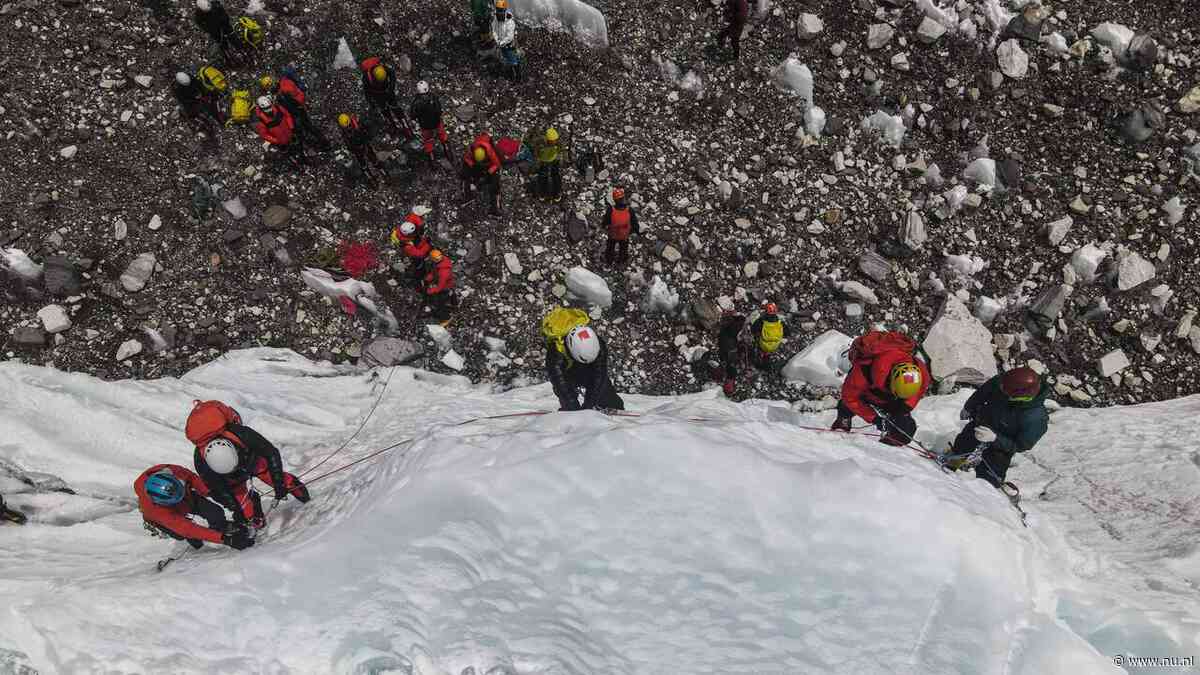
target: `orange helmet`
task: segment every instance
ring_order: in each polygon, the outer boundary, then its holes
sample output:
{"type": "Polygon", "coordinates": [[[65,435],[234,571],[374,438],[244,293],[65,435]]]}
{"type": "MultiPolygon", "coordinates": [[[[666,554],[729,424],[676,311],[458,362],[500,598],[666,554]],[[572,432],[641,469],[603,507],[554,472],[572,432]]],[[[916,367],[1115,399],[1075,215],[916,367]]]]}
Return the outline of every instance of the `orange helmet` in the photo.
{"type": "Polygon", "coordinates": [[[612,191],[612,199],[615,201],[619,201],[624,199],[626,194],[623,187],[615,187],[612,191]]]}
{"type": "Polygon", "coordinates": [[[429,253],[429,258],[435,263],[440,261],[444,258],[444,254],[438,249],[432,249],[429,253]]]}
{"type": "Polygon", "coordinates": [[[777,305],[773,302],[767,302],[764,306],[764,314],[772,316],[777,315],[778,311],[777,305]]]}

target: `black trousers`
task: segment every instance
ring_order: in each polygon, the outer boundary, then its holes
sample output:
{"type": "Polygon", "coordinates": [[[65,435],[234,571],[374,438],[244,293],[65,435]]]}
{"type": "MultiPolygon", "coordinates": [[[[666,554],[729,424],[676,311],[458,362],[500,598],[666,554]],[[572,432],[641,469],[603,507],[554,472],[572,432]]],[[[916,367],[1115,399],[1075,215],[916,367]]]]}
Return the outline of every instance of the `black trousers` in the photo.
{"type": "Polygon", "coordinates": [[[740,41],[746,23],[746,19],[734,19],[718,34],[717,39],[718,46],[722,46],[726,40],[731,41],[735,59],[740,58],[740,41]]]}
{"type": "MultiPolygon", "coordinates": [[[[884,427],[885,435],[890,434],[903,440],[906,444],[912,441],[917,429],[917,425],[910,412],[884,411],[887,418],[884,427]]],[[[837,407],[838,419],[852,419],[856,415],[840,400],[837,407]]]]}
{"type": "MultiPolygon", "coordinates": [[[[193,494],[192,514],[199,516],[205,520],[209,528],[223,533],[227,526],[227,521],[224,510],[219,504],[197,494],[193,494]]],[[[184,540],[184,537],[161,525],[155,524],[159,530],[176,540],[184,540]]],[[[200,548],[204,543],[198,539],[186,539],[193,548],[200,548]]]]}
{"type": "Polygon", "coordinates": [[[329,142],[319,129],[312,121],[306,109],[302,107],[297,107],[292,114],[296,123],[296,131],[303,135],[312,138],[317,148],[322,151],[327,150],[331,147],[329,142]]]}
{"type": "MultiPolygon", "coordinates": [[[[975,467],[976,477],[985,480],[998,488],[1005,482],[1007,472],[1010,467],[1014,454],[988,446],[981,455],[981,461],[975,467]]],[[[956,454],[968,454],[974,451],[980,445],[974,436],[975,424],[970,424],[959,433],[954,442],[952,452],[956,454]]]]}
{"type": "Polygon", "coordinates": [[[607,241],[605,253],[605,259],[607,263],[612,263],[614,259],[614,254],[616,254],[616,261],[624,263],[628,258],[629,243],[628,239],[618,240],[610,238],[607,241]]]}
{"type": "Polygon", "coordinates": [[[440,321],[445,321],[450,319],[450,309],[452,302],[452,290],[447,290],[431,295],[427,295],[427,300],[434,318],[440,321]]]}
{"type": "Polygon", "coordinates": [[[538,188],[541,195],[546,197],[556,198],[560,196],[562,187],[561,168],[559,161],[554,163],[542,165],[537,174],[538,188]]]}

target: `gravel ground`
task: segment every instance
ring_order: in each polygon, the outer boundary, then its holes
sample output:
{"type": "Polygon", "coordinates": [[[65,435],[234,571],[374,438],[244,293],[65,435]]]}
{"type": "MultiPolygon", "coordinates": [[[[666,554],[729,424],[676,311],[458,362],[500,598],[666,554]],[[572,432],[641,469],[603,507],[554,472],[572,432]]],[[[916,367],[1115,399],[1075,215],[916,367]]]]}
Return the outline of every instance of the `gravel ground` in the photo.
{"type": "MultiPolygon", "coordinates": [[[[691,347],[714,347],[715,335],[695,322],[694,303],[723,299],[745,312],[762,299],[777,300],[789,315],[781,362],[828,328],[853,335],[878,322],[924,335],[947,293],[1003,300],[1003,310],[989,327],[1002,347],[1000,365],[1036,358],[1054,375],[1063,401],[1083,405],[1158,400],[1196,393],[1200,328],[1188,333],[1185,314],[1198,305],[1195,228],[1199,191],[1187,148],[1197,147],[1196,115],[1181,114],[1175,103],[1200,81],[1200,19],[1180,2],[1062,1],[1051,6],[1041,34],[1060,33],[1069,46],[1106,20],[1155,36],[1158,62],[1146,72],[1113,69],[1096,45],[1082,58],[1027,41],[1028,74],[1018,80],[1000,74],[986,1],[964,2],[979,29],[973,38],[951,30],[930,46],[919,41],[920,3],[818,0],[776,4],[751,22],[740,63],[730,63],[711,48],[717,23],[700,2],[603,2],[613,49],[595,52],[564,34],[523,26],[518,33],[529,64],[526,81],[509,83],[480,66],[467,37],[466,2],[378,3],[360,8],[321,0],[266,4],[268,47],[254,66],[227,71],[235,87],[249,88],[260,73],[294,62],[307,79],[314,119],[336,141],[335,115],[345,109],[365,113],[356,71],[330,68],[341,36],[359,57],[377,53],[410,67],[398,86],[406,101],[419,78],[441,93],[455,151],[482,129],[519,138],[528,128],[556,124],[575,148],[590,144],[603,152],[604,168],[594,183],[567,169],[563,202],[549,206],[528,194],[515,170],[505,173],[502,217],[487,217],[465,199],[451,170],[421,167],[372,189],[349,181],[336,153],[299,175],[274,167],[248,127],[226,128],[215,144],[199,138],[181,121],[169,89],[175,69],[193,70],[211,57],[187,10],[162,1],[21,0],[0,7],[0,128],[6,159],[0,169],[0,242],[52,267],[77,266],[80,286],[5,274],[0,354],[112,378],[177,375],[229,349],[256,345],[287,346],[315,358],[352,361],[377,327],[304,287],[298,266],[328,263],[328,251],[344,239],[386,241],[387,232],[414,206],[427,207],[438,245],[455,259],[462,299],[449,330],[468,377],[500,386],[542,380],[539,318],[556,303],[565,270],[581,264],[607,279],[615,300],[596,322],[614,349],[618,388],[641,393],[679,393],[710,386],[703,367],[688,366],[691,347]],[[629,186],[643,229],[623,270],[604,267],[599,219],[612,184],[629,186]],[[815,74],[814,102],[829,118],[819,139],[803,134],[805,102],[773,85],[771,72],[792,53],[815,74]],[[200,222],[190,214],[192,181],[198,174],[241,200],[249,215],[239,220],[222,211],[200,222]],[[1121,137],[1118,121],[1149,99],[1165,111],[1149,139],[1136,145],[1121,137]],[[861,129],[862,119],[881,109],[902,115],[910,128],[898,148],[861,129]],[[1110,252],[1094,284],[1064,272],[1077,248],[1093,243],[1110,252]],[[962,178],[964,167],[981,155],[997,161],[1007,189],[983,190],[962,178]],[[1152,263],[1154,278],[1121,291],[1114,261],[1127,250],[1152,263]],[[656,274],[680,297],[679,312],[648,314],[641,308],[646,287],[656,274]],[[1061,314],[1037,323],[1028,310],[1043,291],[1071,283],[1061,314]],[[140,291],[126,291],[119,278],[136,256],[154,255],[155,272],[140,291]],[[65,308],[71,327],[47,337],[38,311],[55,303],[65,308]],[[664,58],[703,81],[702,97],[663,76],[664,58]],[[876,295],[857,317],[839,282],[859,281],[876,295]],[[920,217],[928,237],[915,251],[898,244],[911,213],[920,217]],[[863,273],[858,258],[871,249],[887,256],[892,267],[875,279],[863,273]],[[1097,360],[1120,348],[1131,364],[1115,376],[1101,377],[1097,360]],[[943,196],[959,184],[979,196],[951,215],[943,196]],[[822,32],[802,41],[795,27],[802,11],[823,19],[822,32]],[[1059,245],[1049,244],[1042,228],[1069,214],[1074,222],[1059,245]],[[893,25],[895,34],[880,50],[867,48],[869,25],[893,25]],[[564,224],[581,215],[592,228],[587,239],[573,244],[564,224]],[[287,221],[268,228],[261,215],[272,205],[289,209],[287,221]],[[1162,206],[1177,195],[1186,210],[1174,224],[1162,206]],[[485,335],[506,339],[503,356],[489,356],[485,335]],[[516,253],[523,269],[514,275],[503,254],[516,253]],[[683,255],[675,263],[662,256],[666,244],[683,255]],[[892,66],[896,54],[907,57],[908,71],[892,66]],[[936,163],[943,185],[925,171],[936,163]]],[[[399,255],[386,250],[379,270],[368,276],[399,320],[398,337],[430,343],[423,365],[446,372],[426,334],[420,300],[404,286],[399,255]]],[[[793,399],[815,392],[768,374],[741,383],[736,396],[793,399]]]]}

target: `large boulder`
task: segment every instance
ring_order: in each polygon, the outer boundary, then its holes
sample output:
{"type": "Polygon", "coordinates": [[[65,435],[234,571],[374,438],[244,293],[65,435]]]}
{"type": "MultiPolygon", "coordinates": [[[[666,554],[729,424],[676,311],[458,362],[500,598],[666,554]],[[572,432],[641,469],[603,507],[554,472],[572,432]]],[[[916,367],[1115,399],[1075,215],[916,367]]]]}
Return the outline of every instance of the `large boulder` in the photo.
{"type": "Polygon", "coordinates": [[[931,327],[923,343],[924,348],[931,358],[934,377],[940,379],[953,378],[958,382],[980,385],[997,374],[992,334],[978,319],[971,314],[966,305],[953,295],[948,295],[937,318],[931,327]]]}
{"type": "Polygon", "coordinates": [[[781,373],[786,380],[802,382],[816,386],[835,387],[840,386],[846,374],[848,363],[843,357],[853,339],[837,330],[829,330],[819,336],[800,352],[792,357],[782,368],[781,373]]]}
{"type": "Polygon", "coordinates": [[[421,356],[423,352],[423,346],[416,342],[390,337],[377,337],[364,344],[361,350],[361,359],[364,364],[370,366],[393,366],[405,364],[413,361],[421,356]]]}
{"type": "Polygon", "coordinates": [[[54,296],[65,297],[79,294],[81,290],[81,280],[80,275],[76,267],[68,258],[61,256],[53,256],[46,259],[44,267],[44,281],[47,292],[54,296]]]}
{"type": "Polygon", "coordinates": [[[571,295],[607,310],[612,304],[612,293],[604,279],[583,267],[577,266],[567,271],[564,281],[567,290],[571,295]]]}
{"type": "Polygon", "coordinates": [[[143,289],[154,272],[156,261],[154,254],[147,252],[139,255],[130,263],[120,277],[120,281],[125,290],[131,292],[137,292],[143,289]]]}
{"type": "Polygon", "coordinates": [[[648,314],[661,314],[672,315],[676,312],[679,302],[679,294],[671,290],[666,283],[659,276],[655,275],[644,296],[642,306],[643,311],[648,314]]]}

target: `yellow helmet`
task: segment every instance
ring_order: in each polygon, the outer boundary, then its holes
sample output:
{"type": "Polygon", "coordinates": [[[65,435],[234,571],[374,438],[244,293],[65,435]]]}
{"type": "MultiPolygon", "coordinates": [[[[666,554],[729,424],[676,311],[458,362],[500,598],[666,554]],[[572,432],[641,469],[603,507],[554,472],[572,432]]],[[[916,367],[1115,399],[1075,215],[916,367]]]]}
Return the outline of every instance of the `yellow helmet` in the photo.
{"type": "Polygon", "coordinates": [[[338,114],[337,121],[338,125],[342,128],[346,128],[350,126],[351,122],[351,118],[349,114],[345,113],[338,114]]]}
{"type": "Polygon", "coordinates": [[[473,156],[475,161],[480,162],[484,161],[486,157],[486,151],[481,147],[476,147],[473,152],[473,156]]]}
{"type": "Polygon", "coordinates": [[[921,393],[924,384],[922,372],[919,366],[911,362],[906,362],[894,365],[889,377],[889,388],[896,397],[902,399],[909,399],[921,393]]]}
{"type": "Polygon", "coordinates": [[[263,75],[259,80],[259,86],[265,90],[273,90],[275,85],[275,81],[273,77],[269,75],[263,75]]]}
{"type": "Polygon", "coordinates": [[[546,130],[545,137],[546,142],[551,143],[556,143],[559,139],[559,133],[555,128],[551,127],[546,130]]]}
{"type": "Polygon", "coordinates": [[[372,70],[372,76],[375,80],[380,81],[386,81],[387,77],[387,72],[386,68],[382,65],[376,65],[372,70]]]}

